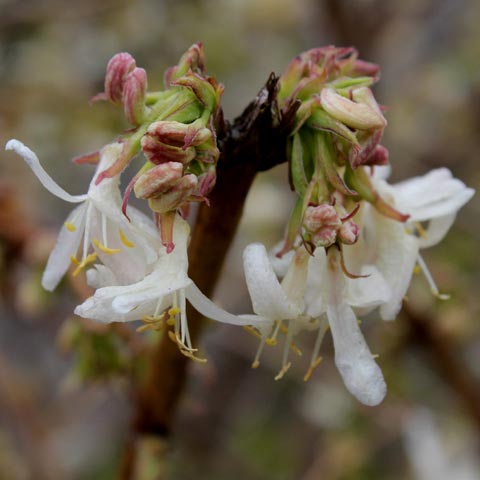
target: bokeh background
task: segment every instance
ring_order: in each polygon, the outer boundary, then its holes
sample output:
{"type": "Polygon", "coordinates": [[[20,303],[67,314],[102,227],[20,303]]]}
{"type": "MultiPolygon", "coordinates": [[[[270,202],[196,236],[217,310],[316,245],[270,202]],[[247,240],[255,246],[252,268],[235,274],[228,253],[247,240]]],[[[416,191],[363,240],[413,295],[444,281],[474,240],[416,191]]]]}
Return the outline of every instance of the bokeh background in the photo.
{"type": "MultiPolygon", "coordinates": [[[[480,3],[474,0],[158,0],[122,1],[0,0],[0,144],[13,137],[23,141],[37,152],[47,170],[71,193],[83,193],[93,170],[71,164],[70,157],[102,147],[126,127],[120,112],[108,104],[87,105],[90,97],[103,89],[103,75],[110,56],[128,50],[148,72],[150,86],[160,88],[164,69],[177,61],[184,50],[198,40],[204,44],[209,72],[226,85],[222,104],[227,118],[233,119],[257,93],[272,70],[279,74],[294,55],[312,47],[330,44],[358,47],[362,58],[381,64],[382,80],[374,89],[378,100],[389,107],[385,145],[389,148],[394,181],[421,174],[435,167],[446,166],[471,187],[480,188],[480,3]]],[[[205,480],[466,479],[480,478],[480,294],[480,201],[477,196],[461,211],[445,242],[424,254],[441,291],[453,296],[447,303],[433,298],[423,277],[414,278],[404,313],[393,323],[381,323],[374,315],[361,324],[372,351],[377,353],[390,391],[379,408],[362,407],[347,393],[333,364],[331,340],[327,339],[322,349],[324,360],[308,383],[302,381],[312,340],[307,336],[299,342],[306,353],[280,383],[273,379],[280,366],[280,348],[267,351],[258,370],[249,369],[257,346],[255,339],[242,329],[211,326],[200,345],[209,360],[206,366],[192,365],[172,440],[164,448],[164,478],[205,480]]],[[[68,278],[54,295],[41,291],[39,280],[44,262],[70,207],[44,191],[21,160],[12,154],[1,153],[0,168],[0,479],[115,479],[129,427],[132,406],[128,384],[133,346],[72,316],[73,307],[85,292],[83,282],[68,278]]],[[[281,237],[292,199],[287,187],[284,165],[257,177],[235,244],[230,253],[215,300],[236,314],[251,311],[241,268],[241,249],[254,239],[273,246],[281,237]]]]}

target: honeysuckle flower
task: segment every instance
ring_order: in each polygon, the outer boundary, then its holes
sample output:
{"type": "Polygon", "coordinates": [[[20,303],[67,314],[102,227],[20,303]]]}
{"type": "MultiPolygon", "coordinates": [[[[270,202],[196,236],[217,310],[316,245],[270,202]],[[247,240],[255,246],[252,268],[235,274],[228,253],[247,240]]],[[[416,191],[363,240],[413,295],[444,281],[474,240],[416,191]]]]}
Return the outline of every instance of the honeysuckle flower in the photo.
{"type": "Polygon", "coordinates": [[[245,276],[255,315],[246,315],[241,317],[251,320],[251,324],[260,332],[261,341],[253,366],[258,366],[259,357],[265,344],[275,343],[278,332],[283,326],[286,336],[281,372],[275,377],[280,379],[289,368],[288,355],[290,349],[297,350],[292,338],[302,330],[318,330],[309,369],[304,380],[309,378],[313,370],[320,362],[319,350],[325,333],[330,326],[335,346],[335,362],[347,388],[358,400],[367,405],[375,405],[381,402],[387,391],[382,374],[363,337],[353,308],[371,309],[388,300],[390,293],[388,286],[374,267],[365,267],[361,273],[368,276],[362,278],[350,279],[343,274],[340,253],[336,246],[330,247],[327,254],[324,248],[317,248],[311,258],[301,246],[294,254],[282,283],[278,281],[264,246],[260,244],[252,244],[247,247],[244,253],[245,276]]]}
{"type": "Polygon", "coordinates": [[[240,325],[248,325],[248,320],[232,315],[218,307],[203,294],[188,276],[188,264],[187,249],[190,232],[189,224],[177,214],[173,231],[175,248],[170,254],[165,247],[161,246],[158,258],[151,272],[139,281],[128,285],[116,285],[108,284],[113,278],[110,272],[100,268],[95,274],[93,280],[99,282],[106,280],[108,286],[97,289],[93,296],[74,309],[76,315],[106,323],[141,320],[146,324],[139,329],[160,329],[165,322],[174,325],[174,332],[169,332],[170,338],[177,343],[181,352],[185,355],[197,361],[206,361],[194,355],[197,350],[192,347],[188,327],[186,313],[186,299],[204,316],[225,323],[240,325]]]}
{"type": "Polygon", "coordinates": [[[372,264],[376,266],[391,288],[392,294],[391,299],[380,307],[380,314],[384,320],[392,320],[397,316],[411,280],[416,262],[424,274],[434,295],[444,298],[440,293],[420,254],[420,249],[432,246],[441,241],[453,223],[457,212],[474,195],[474,190],[466,187],[464,183],[454,178],[448,169],[443,168],[432,171],[423,176],[414,178],[391,186],[383,178],[373,177],[374,186],[388,202],[401,212],[410,215],[405,224],[386,217],[366,203],[359,214],[362,231],[356,244],[344,249],[345,259],[351,269],[359,268],[364,264],[372,264]]]}
{"type": "Polygon", "coordinates": [[[42,167],[35,153],[18,140],[9,140],[5,149],[14,151],[22,157],[46,189],[66,202],[79,204],[68,216],[59,234],[56,245],[50,255],[42,279],[42,286],[49,291],[54,290],[68,269],[71,262],[77,265],[74,275],[78,273],[84,268],[100,259],[106,267],[115,272],[116,282],[127,283],[141,279],[146,273],[148,266],[156,260],[158,247],[158,234],[152,221],[142,213],[132,207],[129,211],[130,223],[121,212],[121,198],[118,186],[119,176],[107,179],[97,186],[95,180],[99,172],[110,166],[121,152],[123,146],[118,143],[108,145],[102,150],[96,172],[91,182],[87,193],[83,195],[70,195],[55,182],[42,167]],[[77,259],[77,251],[81,248],[82,254],[81,260],[77,259]]]}

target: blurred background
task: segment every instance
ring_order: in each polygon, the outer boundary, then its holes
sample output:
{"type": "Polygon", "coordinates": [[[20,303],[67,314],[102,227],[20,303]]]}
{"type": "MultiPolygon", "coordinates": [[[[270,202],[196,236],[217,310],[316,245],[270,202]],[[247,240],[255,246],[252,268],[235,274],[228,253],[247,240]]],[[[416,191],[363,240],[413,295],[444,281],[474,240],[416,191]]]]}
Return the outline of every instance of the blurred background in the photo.
{"type": "MultiPolygon", "coordinates": [[[[17,137],[36,151],[47,170],[71,193],[84,193],[93,169],[74,165],[68,159],[99,148],[126,128],[121,112],[104,102],[90,107],[87,100],[102,89],[106,64],[113,54],[128,50],[148,72],[151,89],[161,86],[163,72],[194,42],[203,41],[209,72],[227,87],[222,101],[226,117],[233,120],[256,94],[272,70],[279,75],[293,56],[312,47],[330,44],[358,47],[361,58],[380,64],[383,78],[374,90],[379,101],[388,106],[385,144],[390,151],[394,182],[445,165],[472,188],[480,188],[480,3],[474,0],[160,0],[120,1],[0,0],[0,144],[17,137]]],[[[441,291],[452,294],[448,302],[433,298],[423,277],[413,279],[407,306],[396,322],[382,323],[374,315],[361,325],[384,373],[389,391],[385,401],[377,408],[363,407],[347,393],[334,366],[330,338],[322,346],[323,361],[308,383],[303,382],[313,338],[300,338],[300,347],[306,351],[281,382],[273,381],[281,363],[281,348],[266,350],[259,370],[249,369],[258,343],[243,329],[211,326],[200,347],[209,360],[205,367],[193,363],[170,445],[165,445],[165,478],[202,480],[465,479],[480,478],[480,295],[480,221],[480,201],[477,195],[460,213],[447,239],[424,255],[441,291]]],[[[86,289],[82,282],[69,277],[53,295],[40,290],[40,275],[56,234],[71,207],[45,192],[19,157],[1,153],[0,174],[0,479],[115,479],[129,427],[132,406],[128,384],[135,360],[136,339],[77,320],[71,313],[86,289]]],[[[251,312],[241,266],[241,250],[253,239],[272,246],[280,239],[291,204],[284,165],[257,177],[215,298],[219,304],[235,313],[251,312]]],[[[152,339],[139,333],[138,343],[152,339]]]]}

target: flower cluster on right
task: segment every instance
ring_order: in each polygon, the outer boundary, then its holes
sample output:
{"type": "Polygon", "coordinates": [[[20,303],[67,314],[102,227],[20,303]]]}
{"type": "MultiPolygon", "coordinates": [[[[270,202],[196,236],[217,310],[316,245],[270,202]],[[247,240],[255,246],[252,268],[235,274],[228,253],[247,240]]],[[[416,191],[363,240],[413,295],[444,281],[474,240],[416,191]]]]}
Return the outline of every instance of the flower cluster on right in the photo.
{"type": "Polygon", "coordinates": [[[296,125],[289,141],[290,185],[298,196],[287,227],[284,241],[268,253],[263,245],[256,243],[249,245],[244,252],[245,275],[255,315],[246,315],[261,341],[253,365],[257,367],[265,345],[275,345],[280,333],[284,334],[283,361],[277,379],[281,378],[290,367],[289,357],[298,350],[293,338],[303,330],[315,332],[316,339],[305,381],[321,361],[319,353],[323,337],[329,329],[333,337],[336,365],[348,390],[363,404],[372,405],[380,404],[386,393],[386,386],[382,373],[361,332],[358,317],[377,309],[382,320],[393,320],[398,313],[416,267],[422,271],[433,294],[442,299],[419,250],[439,243],[451,226],[457,212],[475,192],[453,177],[449,169],[441,168],[395,185],[388,184],[386,179],[390,170],[387,149],[380,144],[386,122],[382,107],[376,101],[370,88],[378,79],[378,66],[358,59],[356,50],[350,48],[323,47],[307,51],[293,60],[280,79],[279,108],[284,112],[295,102],[300,103],[296,116],[296,125]]]}

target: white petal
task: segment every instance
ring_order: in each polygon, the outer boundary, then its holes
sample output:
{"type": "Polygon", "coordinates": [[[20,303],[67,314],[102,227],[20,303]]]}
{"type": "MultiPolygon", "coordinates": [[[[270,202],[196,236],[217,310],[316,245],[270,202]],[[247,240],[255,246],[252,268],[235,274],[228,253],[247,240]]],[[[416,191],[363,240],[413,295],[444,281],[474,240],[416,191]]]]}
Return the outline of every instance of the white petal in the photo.
{"type": "Polygon", "coordinates": [[[97,289],[108,286],[112,286],[119,285],[118,281],[113,272],[109,268],[104,265],[97,264],[90,268],[86,272],[86,276],[87,284],[91,287],[97,289]]]}
{"type": "Polygon", "coordinates": [[[244,267],[246,280],[251,299],[254,312],[261,316],[276,319],[291,319],[296,317],[302,312],[294,303],[290,301],[276,277],[264,246],[258,243],[254,243],[247,246],[243,254],[244,267]]]}
{"type": "Polygon", "coordinates": [[[15,139],[7,141],[6,150],[12,150],[21,156],[45,188],[54,195],[70,203],[79,203],[85,201],[88,195],[71,195],[58,185],[42,167],[36,154],[21,142],[15,139]]]}
{"type": "Polygon", "coordinates": [[[158,271],[154,272],[135,284],[117,288],[122,289],[117,292],[116,297],[112,302],[112,306],[116,312],[123,314],[127,313],[141,306],[144,302],[148,302],[171,294],[180,289],[188,286],[192,281],[185,275],[178,275],[174,277],[160,275],[158,271]]]}
{"type": "Polygon", "coordinates": [[[344,303],[343,294],[343,287],[344,277],[339,266],[339,252],[331,251],[329,255],[329,277],[330,281],[328,287],[329,294],[327,310],[327,316],[329,321],[335,348],[335,362],[347,388],[358,400],[366,405],[373,406],[379,404],[386,395],[386,387],[381,370],[376,363],[369,349],[361,332],[355,315],[351,307],[344,303]]]}
{"type": "Polygon", "coordinates": [[[316,318],[320,317],[326,310],[326,300],[325,298],[328,281],[326,266],[326,254],[324,248],[317,248],[314,253],[314,255],[310,258],[307,281],[307,287],[305,295],[306,312],[310,316],[316,318]]]}
{"type": "MultiPolygon", "coordinates": [[[[125,313],[120,313],[113,308],[112,302],[116,295],[115,287],[106,287],[97,290],[94,295],[86,300],[75,308],[74,312],[76,315],[105,323],[117,322],[122,322],[138,320],[147,315],[152,315],[157,306],[158,301],[157,299],[141,304],[135,309],[125,313]]],[[[160,306],[160,310],[168,307],[167,301],[165,304],[160,306]]]]}
{"type": "Polygon", "coordinates": [[[386,385],[381,371],[370,351],[360,330],[357,319],[352,309],[344,304],[339,305],[329,305],[327,312],[335,348],[335,362],[338,369],[348,390],[361,402],[366,405],[373,406],[377,405],[384,399],[386,392],[386,385]]]}
{"type": "Polygon", "coordinates": [[[374,263],[390,287],[391,293],[391,299],[380,307],[380,311],[381,317],[385,320],[394,320],[399,311],[404,297],[410,283],[419,249],[419,243],[417,238],[412,235],[406,233],[405,226],[401,223],[387,218],[375,212],[371,212],[376,225],[375,233],[377,237],[376,248],[376,254],[374,263]]]}
{"type": "Polygon", "coordinates": [[[362,268],[361,272],[353,272],[351,273],[369,276],[362,278],[346,278],[347,291],[346,298],[348,304],[356,308],[373,308],[381,304],[389,301],[391,297],[391,291],[387,282],[375,266],[369,265],[362,268]]]}
{"type": "Polygon", "coordinates": [[[456,218],[456,212],[445,216],[435,218],[430,221],[428,227],[425,231],[426,231],[426,237],[419,237],[419,242],[420,248],[427,248],[435,245],[439,243],[445,236],[448,232],[456,218]]]}
{"type": "Polygon", "coordinates": [[[269,259],[275,273],[278,277],[283,278],[286,274],[290,265],[294,255],[294,251],[292,250],[283,255],[281,258],[277,257],[276,254],[281,251],[283,247],[285,242],[281,241],[272,248],[269,253],[269,259]]]}
{"type": "MultiPolygon", "coordinates": [[[[192,282],[185,290],[187,298],[194,308],[208,318],[224,323],[235,325],[251,325],[253,316],[247,316],[249,317],[232,315],[219,307],[204,295],[196,285],[192,282]]],[[[266,321],[271,322],[271,319],[263,319],[263,323],[266,321]]],[[[259,317],[256,318],[258,322],[262,321],[259,317]]]]}
{"type": "Polygon", "coordinates": [[[410,221],[422,221],[454,213],[460,209],[474,194],[473,190],[466,187],[464,183],[453,177],[451,172],[445,168],[433,170],[423,176],[414,178],[393,186],[395,199],[397,207],[410,215],[410,221]]]}
{"type": "Polygon", "coordinates": [[[75,231],[70,231],[63,225],[58,236],[56,244],[50,255],[44,272],[43,273],[41,284],[46,290],[50,291],[54,290],[70,266],[70,257],[76,255],[83,236],[85,225],[85,218],[86,210],[88,206],[88,202],[76,207],[68,216],[66,222],[74,223],[75,231]]]}

